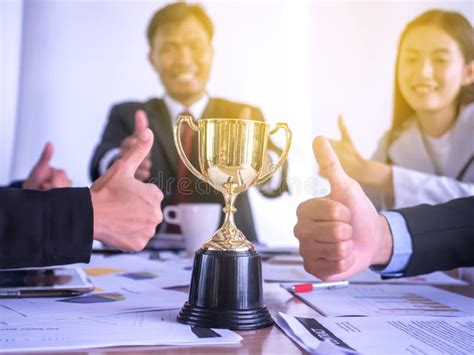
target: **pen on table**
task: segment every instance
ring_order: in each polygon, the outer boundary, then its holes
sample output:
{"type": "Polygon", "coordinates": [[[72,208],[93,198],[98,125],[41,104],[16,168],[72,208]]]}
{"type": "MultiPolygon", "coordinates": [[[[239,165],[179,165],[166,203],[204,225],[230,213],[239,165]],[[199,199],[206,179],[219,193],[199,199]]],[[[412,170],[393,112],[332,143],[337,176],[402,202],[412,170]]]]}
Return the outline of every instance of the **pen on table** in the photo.
{"type": "Polygon", "coordinates": [[[65,297],[78,296],[83,294],[84,292],[77,291],[71,290],[46,290],[42,291],[30,290],[0,290],[0,298],[8,298],[31,297],[65,297]]]}
{"type": "Polygon", "coordinates": [[[348,287],[349,283],[348,281],[337,281],[333,282],[326,282],[312,283],[296,284],[290,287],[289,290],[298,293],[305,292],[309,292],[316,289],[331,289],[348,287]]]}

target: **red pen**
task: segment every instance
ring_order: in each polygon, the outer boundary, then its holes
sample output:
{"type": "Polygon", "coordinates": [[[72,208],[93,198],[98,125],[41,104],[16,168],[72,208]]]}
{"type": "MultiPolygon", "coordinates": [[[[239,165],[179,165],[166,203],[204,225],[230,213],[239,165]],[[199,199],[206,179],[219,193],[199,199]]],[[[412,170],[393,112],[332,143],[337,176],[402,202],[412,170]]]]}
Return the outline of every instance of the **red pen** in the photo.
{"type": "Polygon", "coordinates": [[[296,284],[290,287],[289,290],[297,293],[308,292],[312,291],[316,289],[332,289],[339,288],[348,287],[349,283],[348,281],[336,281],[334,282],[324,282],[314,283],[296,284]]]}

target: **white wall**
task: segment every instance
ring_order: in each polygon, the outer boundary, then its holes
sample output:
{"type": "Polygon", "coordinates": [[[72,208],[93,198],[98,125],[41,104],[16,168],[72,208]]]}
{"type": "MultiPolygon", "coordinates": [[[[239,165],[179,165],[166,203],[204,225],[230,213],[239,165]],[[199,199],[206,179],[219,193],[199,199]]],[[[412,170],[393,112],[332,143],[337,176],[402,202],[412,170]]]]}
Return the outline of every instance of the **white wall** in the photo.
{"type": "Polygon", "coordinates": [[[19,0],[2,0],[0,3],[0,184],[9,180],[14,143],[15,120],[16,116],[18,85],[20,60],[21,31],[22,17],[22,2],[19,0]]]}
{"type": "MultiPolygon", "coordinates": [[[[472,2],[367,2],[289,1],[217,1],[204,3],[216,26],[215,45],[216,52],[209,90],[211,94],[258,105],[272,124],[278,121],[287,121],[295,134],[290,155],[290,186],[294,194],[275,200],[264,200],[255,191],[251,192],[259,234],[263,240],[276,244],[295,243],[292,232],[297,204],[311,196],[324,194],[328,188],[324,181],[316,177],[316,169],[311,150],[311,140],[316,133],[338,137],[336,118],[338,112],[343,111],[354,140],[364,155],[369,155],[390,120],[393,68],[397,37],[406,22],[425,9],[431,7],[448,7],[462,12],[473,22],[472,2]]],[[[160,1],[105,0],[99,1],[73,0],[6,0],[14,4],[14,10],[5,9],[4,2],[0,0],[1,58],[7,58],[1,63],[0,150],[0,185],[11,178],[25,177],[46,141],[51,139],[56,149],[52,164],[65,168],[76,186],[89,185],[88,165],[92,150],[98,141],[110,107],[113,102],[135,99],[142,100],[162,93],[162,87],[147,61],[146,26],[153,12],[166,2],[160,1]],[[15,114],[16,95],[15,64],[21,63],[18,96],[18,107],[15,114]],[[21,21],[22,25],[21,62],[17,56],[21,21]],[[19,13],[23,5],[23,15],[11,20],[12,11],[19,13]],[[5,71],[10,76],[9,83],[4,85],[5,71]],[[12,157],[12,169],[6,162],[12,157]]]]}

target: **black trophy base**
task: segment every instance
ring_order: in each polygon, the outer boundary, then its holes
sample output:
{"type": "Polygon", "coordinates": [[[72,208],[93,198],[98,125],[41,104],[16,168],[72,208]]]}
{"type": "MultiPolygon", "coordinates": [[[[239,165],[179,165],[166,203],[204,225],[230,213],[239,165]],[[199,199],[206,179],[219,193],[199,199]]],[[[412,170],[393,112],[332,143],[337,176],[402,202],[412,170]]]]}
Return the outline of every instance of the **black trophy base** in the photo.
{"type": "Polygon", "coordinates": [[[262,307],[258,309],[248,310],[223,310],[204,308],[192,305],[186,302],[178,316],[178,321],[193,326],[209,328],[224,328],[234,330],[253,330],[271,326],[273,323],[272,319],[266,307],[262,307]]]}
{"type": "Polygon", "coordinates": [[[184,305],[177,318],[179,322],[194,326],[210,328],[225,328],[235,330],[252,330],[271,326],[273,322],[270,314],[263,303],[261,260],[260,255],[255,252],[241,252],[209,251],[200,249],[196,252],[191,282],[188,302],[184,305]]]}

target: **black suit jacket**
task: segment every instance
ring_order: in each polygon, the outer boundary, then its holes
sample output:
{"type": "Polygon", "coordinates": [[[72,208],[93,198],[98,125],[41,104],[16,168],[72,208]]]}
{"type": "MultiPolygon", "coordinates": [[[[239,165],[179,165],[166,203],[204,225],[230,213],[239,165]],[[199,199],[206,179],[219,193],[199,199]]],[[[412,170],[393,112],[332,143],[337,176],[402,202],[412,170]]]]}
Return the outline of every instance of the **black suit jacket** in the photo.
{"type": "Polygon", "coordinates": [[[449,270],[457,267],[474,266],[474,196],[450,201],[446,203],[437,205],[423,205],[397,210],[405,219],[412,238],[413,251],[404,276],[409,276],[428,273],[438,270],[449,270]]]}
{"type": "MultiPolygon", "coordinates": [[[[176,181],[178,160],[178,155],[174,144],[172,123],[167,107],[162,99],[152,99],[144,103],[136,102],[128,102],[116,105],[112,107],[101,141],[96,148],[91,161],[90,172],[93,181],[100,176],[98,169],[99,163],[106,152],[114,148],[118,148],[123,140],[134,133],[134,115],[137,110],[142,109],[147,113],[150,127],[155,136],[154,143],[151,154],[152,165],[150,182],[156,183],[164,194],[163,207],[170,205],[177,185],[176,181]]],[[[235,216],[237,226],[249,240],[256,241],[257,237],[254,225],[252,213],[247,193],[243,192],[237,197],[235,205],[238,211],[235,216]]],[[[221,99],[211,98],[201,118],[233,118],[238,117],[245,105],[221,99]]],[[[223,204],[222,194],[206,184],[200,183],[196,177],[189,175],[192,180],[192,186],[199,184],[201,192],[194,191],[191,199],[195,202],[206,203],[215,202],[223,204]]],[[[286,165],[285,167],[282,182],[276,193],[270,194],[269,198],[280,194],[288,189],[285,183],[286,165]]],[[[197,140],[194,139],[193,153],[190,160],[198,168],[198,157],[197,140]]],[[[251,106],[253,119],[264,120],[261,110],[251,106]]],[[[281,150],[270,141],[269,148],[279,154],[281,150]]]]}
{"type": "Polygon", "coordinates": [[[89,188],[68,188],[45,191],[26,190],[14,188],[0,189],[0,268],[13,268],[43,266],[85,262],[89,262],[92,248],[93,224],[93,212],[89,188]]]}

